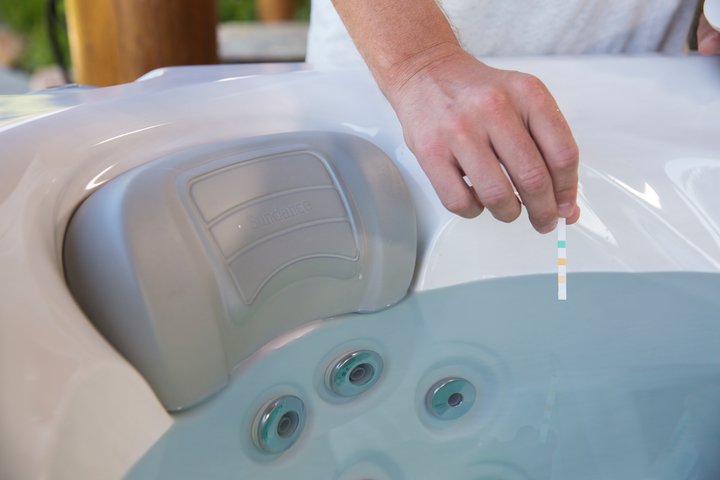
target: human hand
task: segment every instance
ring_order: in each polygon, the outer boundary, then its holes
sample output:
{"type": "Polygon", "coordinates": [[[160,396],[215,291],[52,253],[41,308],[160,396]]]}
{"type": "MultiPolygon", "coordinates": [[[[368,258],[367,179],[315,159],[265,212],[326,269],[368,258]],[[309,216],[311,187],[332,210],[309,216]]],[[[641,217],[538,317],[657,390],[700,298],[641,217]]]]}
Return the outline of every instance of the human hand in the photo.
{"type": "Polygon", "coordinates": [[[716,31],[709,23],[704,14],[702,14],[699,20],[697,31],[698,49],[699,52],[704,55],[716,55],[720,54],[720,32],[716,31]]]}
{"type": "Polygon", "coordinates": [[[402,66],[394,84],[384,89],[401,122],[406,142],[417,158],[445,207],[456,214],[469,218],[477,216],[486,208],[499,220],[510,223],[520,215],[521,205],[513,190],[514,185],[535,229],[543,234],[555,229],[558,217],[566,217],[568,225],[576,222],[580,214],[576,201],[578,178],[578,150],[570,130],[554,99],[541,81],[531,75],[492,68],[480,62],[456,45],[439,46],[443,53],[426,55],[417,63],[422,67],[402,66]],[[472,184],[472,189],[462,179],[466,175],[472,184]],[[509,181],[502,167],[508,172],[509,181]]]}

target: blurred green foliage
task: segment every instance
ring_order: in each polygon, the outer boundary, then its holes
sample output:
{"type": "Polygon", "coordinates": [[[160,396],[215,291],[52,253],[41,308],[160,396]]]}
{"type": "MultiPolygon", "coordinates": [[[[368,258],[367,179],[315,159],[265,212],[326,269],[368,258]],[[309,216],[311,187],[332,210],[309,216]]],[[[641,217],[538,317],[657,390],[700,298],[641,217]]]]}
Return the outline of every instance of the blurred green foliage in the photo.
{"type": "Polygon", "coordinates": [[[256,17],[254,2],[253,0],[218,0],[217,8],[218,12],[218,18],[219,22],[236,21],[247,21],[254,20],[256,17]]]}
{"type": "MultiPolygon", "coordinates": [[[[46,0],[0,0],[0,22],[5,23],[8,28],[20,34],[23,38],[24,46],[23,53],[17,66],[27,71],[31,71],[40,66],[53,64],[54,60],[47,31],[46,11],[46,0]]],[[[65,61],[69,63],[68,42],[63,26],[58,26],[58,39],[61,48],[65,53],[65,61]]],[[[57,5],[59,18],[64,18],[65,10],[63,0],[58,0],[57,5]]]]}
{"type": "MultiPolygon", "coordinates": [[[[25,49],[17,67],[30,71],[38,67],[55,63],[53,57],[47,32],[46,9],[47,0],[0,0],[0,23],[4,23],[7,27],[23,36],[25,49]]],[[[217,0],[218,18],[219,22],[236,21],[251,21],[256,19],[254,0],[217,0]]],[[[66,63],[70,62],[68,43],[64,25],[58,25],[58,38],[66,63]]],[[[296,19],[305,21],[309,20],[310,0],[298,0],[296,19]]],[[[57,0],[58,13],[62,22],[65,12],[65,0],[57,0]]]]}
{"type": "MultiPolygon", "coordinates": [[[[218,0],[218,18],[220,22],[235,21],[252,21],[256,19],[256,14],[254,0],[218,0]]],[[[296,15],[296,20],[303,21],[308,21],[310,12],[310,0],[296,0],[297,4],[296,15]]]]}

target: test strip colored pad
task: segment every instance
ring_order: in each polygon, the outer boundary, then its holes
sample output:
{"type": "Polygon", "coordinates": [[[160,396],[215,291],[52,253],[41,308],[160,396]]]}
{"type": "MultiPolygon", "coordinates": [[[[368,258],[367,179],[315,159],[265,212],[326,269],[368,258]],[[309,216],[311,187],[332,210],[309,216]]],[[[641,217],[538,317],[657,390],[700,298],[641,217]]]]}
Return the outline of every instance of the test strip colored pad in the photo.
{"type": "Polygon", "coordinates": [[[557,251],[558,279],[558,300],[567,300],[567,267],[566,232],[566,219],[561,217],[558,221],[557,232],[558,232],[557,251]]]}

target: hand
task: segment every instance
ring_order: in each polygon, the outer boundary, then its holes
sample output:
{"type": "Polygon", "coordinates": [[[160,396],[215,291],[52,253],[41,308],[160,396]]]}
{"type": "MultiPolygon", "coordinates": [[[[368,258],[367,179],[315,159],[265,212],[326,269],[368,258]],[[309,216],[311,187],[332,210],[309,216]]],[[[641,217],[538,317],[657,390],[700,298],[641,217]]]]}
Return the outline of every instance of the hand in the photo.
{"type": "Polygon", "coordinates": [[[576,203],[578,176],[578,150],[570,130],[554,99],[542,82],[535,77],[523,73],[494,69],[480,62],[457,46],[444,45],[442,54],[423,57],[420,68],[403,67],[394,85],[384,89],[402,124],[406,142],[417,158],[445,207],[456,214],[469,218],[477,216],[486,208],[499,220],[510,223],[520,215],[521,205],[513,190],[514,185],[535,229],[543,234],[554,230],[559,216],[567,218],[569,224],[576,222],[580,213],[576,203]],[[463,175],[471,181],[472,189],[464,182],[463,175]]]}
{"type": "Polygon", "coordinates": [[[716,31],[708,22],[704,14],[700,18],[697,29],[698,49],[699,52],[704,55],[716,55],[720,54],[720,32],[716,31]]]}

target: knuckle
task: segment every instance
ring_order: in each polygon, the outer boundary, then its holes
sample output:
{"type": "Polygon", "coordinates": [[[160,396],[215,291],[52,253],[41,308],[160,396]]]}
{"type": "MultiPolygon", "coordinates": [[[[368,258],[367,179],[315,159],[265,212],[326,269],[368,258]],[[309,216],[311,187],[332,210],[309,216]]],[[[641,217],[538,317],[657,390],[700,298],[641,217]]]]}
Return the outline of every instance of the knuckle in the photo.
{"type": "Polygon", "coordinates": [[[558,202],[560,203],[569,199],[574,201],[577,193],[577,183],[570,181],[565,184],[556,185],[555,190],[555,196],[558,202]]]}
{"type": "Polygon", "coordinates": [[[503,90],[499,88],[494,87],[492,88],[484,88],[476,94],[474,98],[476,107],[494,116],[499,115],[508,110],[510,106],[510,99],[507,93],[503,90]]]}
{"type": "Polygon", "coordinates": [[[442,156],[445,149],[445,144],[439,136],[431,135],[426,135],[414,138],[407,142],[410,148],[417,157],[424,159],[434,159],[442,156]]]}
{"type": "Polygon", "coordinates": [[[469,117],[464,115],[458,115],[449,122],[450,128],[452,128],[455,135],[458,135],[464,138],[470,137],[471,134],[474,127],[473,123],[469,117]]]}
{"type": "Polygon", "coordinates": [[[465,115],[457,115],[448,122],[448,126],[451,130],[453,136],[457,139],[462,142],[467,141],[471,137],[473,125],[465,115]]]}
{"type": "Polygon", "coordinates": [[[575,142],[573,141],[564,145],[557,150],[553,156],[552,164],[554,168],[562,172],[570,171],[577,168],[579,161],[579,150],[575,142]]]}
{"type": "Polygon", "coordinates": [[[519,74],[516,78],[516,86],[522,91],[523,95],[530,98],[541,99],[547,98],[549,95],[549,91],[543,82],[536,76],[528,74],[519,74]]]}
{"type": "Polygon", "coordinates": [[[446,209],[460,216],[470,216],[475,209],[475,203],[469,195],[462,195],[451,193],[444,196],[441,200],[446,209]]]}
{"type": "Polygon", "coordinates": [[[551,180],[549,175],[544,166],[538,166],[536,167],[528,168],[518,174],[518,186],[525,192],[530,195],[535,195],[551,189],[551,180]]]}
{"type": "Polygon", "coordinates": [[[487,208],[493,211],[503,210],[503,208],[510,202],[515,200],[514,194],[506,189],[498,185],[492,185],[483,189],[483,190],[480,194],[481,201],[487,208]]]}
{"type": "Polygon", "coordinates": [[[510,223],[516,220],[520,215],[521,211],[519,207],[518,208],[508,209],[501,212],[496,212],[498,213],[493,212],[494,217],[500,221],[507,223],[510,223]]]}

